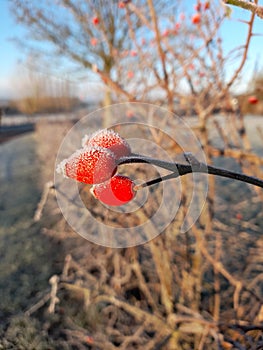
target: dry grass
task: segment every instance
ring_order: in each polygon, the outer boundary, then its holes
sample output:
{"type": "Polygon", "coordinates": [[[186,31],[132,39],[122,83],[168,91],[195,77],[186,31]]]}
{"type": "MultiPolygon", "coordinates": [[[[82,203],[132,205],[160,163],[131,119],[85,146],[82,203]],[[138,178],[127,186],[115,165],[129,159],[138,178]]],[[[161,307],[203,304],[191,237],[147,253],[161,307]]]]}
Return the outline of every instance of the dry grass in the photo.
{"type": "MultiPolygon", "coordinates": [[[[68,349],[62,339],[66,339],[67,347],[99,349],[230,349],[260,349],[262,342],[262,265],[262,203],[256,192],[248,186],[226,180],[217,179],[212,211],[204,211],[199,221],[185,234],[178,234],[178,228],[185,213],[185,206],[181,205],[176,218],[161,235],[148,243],[134,248],[114,249],[97,246],[79,237],[71,230],[57,211],[55,199],[50,196],[42,222],[45,227],[45,219],[50,220],[55,212],[53,224],[47,226],[43,232],[56,241],[61,241],[66,252],[64,268],[55,280],[57,295],[43,297],[44,301],[40,306],[32,309],[32,314],[44,320],[55,349],[68,349]],[[54,314],[42,317],[51,296],[50,304],[54,303],[54,314]],[[60,298],[56,304],[56,296],[60,298]]],[[[48,157],[57,146],[69,125],[51,125],[39,127],[39,149],[45,163],[44,176],[45,180],[51,179],[48,169],[53,169],[54,156],[48,157]],[[54,140],[54,130],[59,139],[54,140]]],[[[152,196],[146,204],[145,208],[135,213],[132,219],[139,223],[147,217],[157,201],[152,196]]],[[[242,158],[217,159],[220,164],[230,167],[234,165],[248,170],[249,162],[242,158]]],[[[114,222],[117,226],[123,223],[124,218],[106,216],[107,220],[114,222]]],[[[102,214],[102,220],[106,219],[94,202],[93,211],[102,214]]],[[[87,195],[88,191],[83,191],[83,198],[88,204],[87,195]]],[[[91,225],[89,230],[96,230],[96,226],[91,225]]],[[[187,203],[187,191],[185,199],[187,203]]]]}

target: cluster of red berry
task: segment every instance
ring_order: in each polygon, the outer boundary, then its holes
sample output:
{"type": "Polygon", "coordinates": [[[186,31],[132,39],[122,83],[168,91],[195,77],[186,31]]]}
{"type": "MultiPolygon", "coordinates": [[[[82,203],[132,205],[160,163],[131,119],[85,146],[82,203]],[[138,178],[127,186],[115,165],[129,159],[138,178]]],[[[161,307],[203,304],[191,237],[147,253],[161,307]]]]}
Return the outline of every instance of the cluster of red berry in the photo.
{"type": "Polygon", "coordinates": [[[83,148],[76,151],[68,158],[62,161],[56,170],[61,173],[66,177],[88,184],[93,184],[91,191],[95,198],[108,205],[117,206],[124,204],[130,201],[134,198],[135,194],[134,188],[135,184],[129,177],[116,174],[117,168],[117,160],[122,157],[131,155],[131,149],[126,140],[122,138],[119,134],[112,130],[105,129],[94,133],[90,137],[85,136],[82,141],[83,148]]]}
{"type": "Polygon", "coordinates": [[[191,20],[193,24],[198,24],[200,23],[202,18],[201,11],[204,10],[206,10],[205,11],[210,9],[210,1],[207,1],[202,4],[199,0],[195,6],[194,4],[194,8],[197,12],[193,15],[191,20]]]}

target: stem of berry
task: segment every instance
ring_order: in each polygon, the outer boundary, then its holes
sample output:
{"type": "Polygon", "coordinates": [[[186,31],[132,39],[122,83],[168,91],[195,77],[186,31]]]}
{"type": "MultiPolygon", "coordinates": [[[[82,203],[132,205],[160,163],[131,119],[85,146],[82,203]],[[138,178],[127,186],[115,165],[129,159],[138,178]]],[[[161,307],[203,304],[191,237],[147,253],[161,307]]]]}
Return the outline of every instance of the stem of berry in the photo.
{"type": "Polygon", "coordinates": [[[143,183],[135,186],[134,190],[138,191],[139,190],[143,188],[148,187],[161,182],[178,177],[179,175],[175,173],[172,173],[165,176],[156,178],[143,183]]]}
{"type": "Polygon", "coordinates": [[[254,185],[255,186],[263,188],[263,181],[257,178],[240,173],[231,171],[225,169],[207,165],[198,161],[198,160],[189,154],[185,154],[185,157],[189,164],[182,164],[173,162],[169,162],[137,154],[133,154],[128,157],[123,157],[118,160],[118,165],[124,164],[139,163],[147,163],[172,171],[172,173],[168,175],[151,180],[144,183],[136,186],[136,190],[139,190],[141,188],[150,186],[163,181],[185,175],[191,173],[204,173],[218,176],[232,179],[254,185]]]}

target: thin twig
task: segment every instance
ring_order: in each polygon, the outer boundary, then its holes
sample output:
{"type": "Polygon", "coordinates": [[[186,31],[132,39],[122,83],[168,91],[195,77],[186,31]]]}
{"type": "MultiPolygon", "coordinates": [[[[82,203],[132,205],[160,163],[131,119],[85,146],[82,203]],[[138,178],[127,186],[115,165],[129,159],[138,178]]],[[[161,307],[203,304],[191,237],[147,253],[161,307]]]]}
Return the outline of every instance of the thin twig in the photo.
{"type": "Polygon", "coordinates": [[[52,314],[55,312],[55,306],[59,301],[58,296],[57,298],[58,285],[59,281],[59,277],[58,275],[54,275],[50,278],[49,282],[51,285],[50,300],[50,304],[48,310],[49,313],[52,314]]]}
{"type": "Polygon", "coordinates": [[[40,202],[39,202],[36,210],[34,216],[34,220],[35,222],[39,221],[42,215],[43,210],[47,200],[49,193],[54,186],[53,182],[52,181],[48,181],[45,185],[42,194],[40,202]]]}
{"type": "Polygon", "coordinates": [[[25,311],[25,315],[28,316],[32,315],[32,314],[38,310],[47,303],[50,298],[51,294],[49,293],[47,293],[44,297],[40,299],[37,303],[32,306],[27,310],[25,311]]]}

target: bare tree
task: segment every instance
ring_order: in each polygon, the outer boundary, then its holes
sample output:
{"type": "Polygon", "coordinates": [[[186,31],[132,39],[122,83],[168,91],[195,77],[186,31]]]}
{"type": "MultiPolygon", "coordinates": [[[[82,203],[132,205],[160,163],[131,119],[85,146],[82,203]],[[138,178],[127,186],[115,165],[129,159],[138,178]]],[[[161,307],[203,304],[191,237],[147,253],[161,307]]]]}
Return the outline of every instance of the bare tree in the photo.
{"type": "Polygon", "coordinates": [[[81,77],[86,74],[87,69],[91,72],[92,70],[99,74],[104,82],[112,83],[118,89],[118,84],[113,80],[114,68],[116,64],[117,54],[120,50],[130,50],[132,44],[127,39],[128,25],[125,19],[125,12],[118,8],[118,4],[113,2],[108,2],[106,6],[104,1],[75,1],[69,0],[38,2],[15,0],[11,2],[11,10],[18,23],[22,24],[28,29],[29,35],[26,41],[19,43],[33,51],[39,53],[47,57],[49,54],[55,60],[59,57],[63,58],[67,71],[71,73],[72,77],[81,77]],[[39,46],[39,42],[48,44],[48,48],[43,53],[43,46],[39,46]]]}

